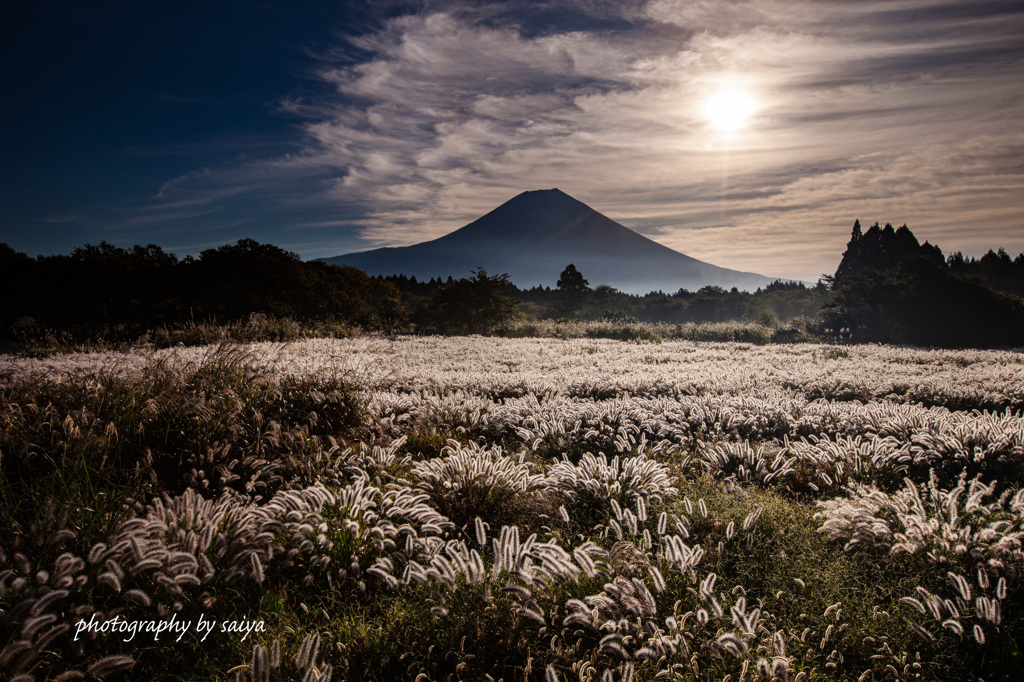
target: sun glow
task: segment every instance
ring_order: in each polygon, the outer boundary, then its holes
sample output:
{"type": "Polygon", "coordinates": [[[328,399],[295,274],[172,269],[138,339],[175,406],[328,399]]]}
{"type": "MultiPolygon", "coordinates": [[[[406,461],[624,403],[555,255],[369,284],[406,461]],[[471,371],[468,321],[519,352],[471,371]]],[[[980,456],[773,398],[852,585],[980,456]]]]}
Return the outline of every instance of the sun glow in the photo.
{"type": "Polygon", "coordinates": [[[706,101],[703,108],[703,114],[714,129],[724,133],[736,132],[745,126],[756,108],[754,99],[743,91],[736,89],[721,89],[710,96],[706,101]]]}

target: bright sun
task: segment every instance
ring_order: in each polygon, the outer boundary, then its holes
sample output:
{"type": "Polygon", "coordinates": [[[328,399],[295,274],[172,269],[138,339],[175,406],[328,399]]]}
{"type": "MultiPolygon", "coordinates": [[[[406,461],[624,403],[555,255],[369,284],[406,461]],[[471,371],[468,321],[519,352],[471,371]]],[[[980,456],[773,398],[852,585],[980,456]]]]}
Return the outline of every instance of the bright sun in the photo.
{"type": "Polygon", "coordinates": [[[724,133],[729,133],[737,131],[743,127],[755,110],[754,100],[744,92],[734,89],[722,89],[713,94],[706,100],[703,111],[704,115],[715,129],[724,133]]]}

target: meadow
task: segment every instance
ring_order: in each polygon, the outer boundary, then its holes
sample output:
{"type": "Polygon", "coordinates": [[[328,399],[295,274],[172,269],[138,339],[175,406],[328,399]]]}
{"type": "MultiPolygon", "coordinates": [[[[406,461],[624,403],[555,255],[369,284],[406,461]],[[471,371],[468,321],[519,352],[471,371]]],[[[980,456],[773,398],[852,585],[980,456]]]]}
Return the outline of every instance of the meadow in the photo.
{"type": "Polygon", "coordinates": [[[637,342],[578,337],[529,338],[377,336],[0,358],[0,676],[8,679],[343,680],[994,680],[1024,677],[1024,549],[1024,356],[1018,351],[934,350],[867,345],[775,344],[674,340],[637,342]],[[192,626],[157,639],[151,628],[171,622],[192,626]],[[198,619],[232,626],[202,635],[198,619]],[[132,641],[115,624],[134,624],[132,641]]]}

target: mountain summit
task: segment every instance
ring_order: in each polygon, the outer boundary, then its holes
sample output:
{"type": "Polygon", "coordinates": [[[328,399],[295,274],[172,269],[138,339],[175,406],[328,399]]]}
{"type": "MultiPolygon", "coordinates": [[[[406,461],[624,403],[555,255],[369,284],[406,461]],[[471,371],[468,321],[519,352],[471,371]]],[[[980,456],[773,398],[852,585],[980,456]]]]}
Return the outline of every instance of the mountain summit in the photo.
{"type": "Polygon", "coordinates": [[[325,262],[359,268],[371,275],[403,274],[421,279],[467,276],[473,268],[483,267],[491,274],[508,273],[512,281],[522,288],[538,284],[554,286],[560,273],[571,262],[593,286],[607,284],[629,293],[644,293],[656,290],[671,292],[684,288],[693,291],[707,285],[752,289],[772,282],[769,277],[721,268],[672,250],[625,227],[557,189],[524,192],[464,227],[437,239],[406,247],[384,248],[327,258],[325,262]]]}

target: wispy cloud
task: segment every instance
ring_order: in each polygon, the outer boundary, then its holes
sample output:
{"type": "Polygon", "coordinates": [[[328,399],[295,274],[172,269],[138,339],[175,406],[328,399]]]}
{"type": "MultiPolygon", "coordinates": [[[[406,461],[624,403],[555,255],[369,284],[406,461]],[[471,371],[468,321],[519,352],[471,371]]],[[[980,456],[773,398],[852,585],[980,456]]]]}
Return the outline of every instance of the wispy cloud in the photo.
{"type": "Polygon", "coordinates": [[[621,222],[687,254],[724,266],[807,280],[834,269],[853,220],[907,222],[921,236],[950,249],[982,250],[996,245],[1024,251],[1024,135],[1019,130],[1024,101],[1024,10],[1014,3],[901,0],[866,2],[652,0],[648,2],[432,3],[375,25],[375,30],[348,37],[336,50],[320,54],[313,73],[333,94],[283,100],[280,110],[299,119],[305,147],[294,155],[179,179],[162,190],[158,201],[168,210],[193,210],[222,200],[236,189],[276,191],[280,201],[320,210],[319,218],[296,221],[296,229],[319,229],[320,255],[335,255],[328,241],[366,247],[415,243],[447,233],[524,190],[557,186],[621,222]],[[715,132],[702,111],[707,97],[725,85],[747,91],[757,104],[747,127],[729,136],[715,132]],[[334,233],[331,210],[346,215],[334,233]]]}

